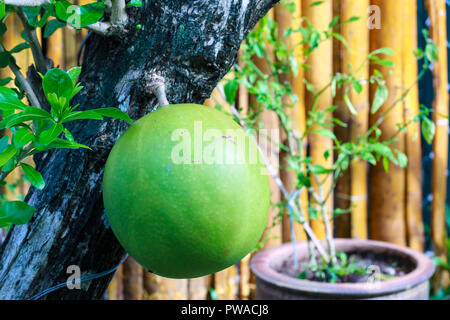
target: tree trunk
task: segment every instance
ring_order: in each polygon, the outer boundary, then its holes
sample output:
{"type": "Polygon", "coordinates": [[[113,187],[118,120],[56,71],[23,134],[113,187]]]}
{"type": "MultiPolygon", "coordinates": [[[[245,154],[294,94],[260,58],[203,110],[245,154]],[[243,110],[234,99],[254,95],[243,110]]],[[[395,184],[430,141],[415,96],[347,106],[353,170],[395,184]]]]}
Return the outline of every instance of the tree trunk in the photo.
{"type": "MultiPolygon", "coordinates": [[[[257,22],[277,1],[273,0],[244,1],[238,0],[196,0],[187,1],[161,0],[157,1],[145,1],[142,8],[128,8],[130,19],[127,32],[117,38],[105,38],[92,34],[87,42],[81,78],[84,88],[75,101],[84,108],[117,106],[128,113],[133,119],[137,119],[150,111],[156,104],[156,99],[146,95],[143,80],[146,73],[155,71],[165,77],[168,99],[173,103],[191,102],[202,103],[209,95],[217,83],[235,62],[240,43],[257,22]],[[142,30],[136,30],[137,23],[142,25],[142,30]]],[[[26,299],[58,283],[65,282],[70,274],[65,273],[69,265],[78,265],[83,275],[92,274],[112,268],[119,262],[124,252],[109,228],[103,212],[101,185],[104,165],[110,150],[114,143],[128,126],[124,121],[110,119],[101,122],[93,120],[75,122],[68,128],[79,142],[89,145],[93,150],[54,150],[36,157],[37,167],[48,183],[43,191],[32,189],[27,196],[26,201],[38,209],[30,223],[12,228],[0,250],[2,264],[0,268],[0,298],[5,299],[26,299]]],[[[96,280],[82,283],[81,290],[63,288],[44,297],[50,299],[101,299],[112,274],[96,280]]]]}

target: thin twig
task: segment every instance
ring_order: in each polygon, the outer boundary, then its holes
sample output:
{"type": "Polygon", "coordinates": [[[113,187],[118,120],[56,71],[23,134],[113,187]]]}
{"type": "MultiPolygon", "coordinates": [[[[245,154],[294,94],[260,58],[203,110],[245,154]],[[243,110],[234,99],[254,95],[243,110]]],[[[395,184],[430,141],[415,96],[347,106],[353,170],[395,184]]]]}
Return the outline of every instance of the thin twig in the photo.
{"type": "MultiPolygon", "coordinates": [[[[31,104],[36,107],[41,108],[41,106],[37,97],[33,89],[30,84],[20,71],[19,69],[13,61],[10,61],[9,66],[11,70],[27,95],[28,98],[31,104]]],[[[0,52],[5,52],[3,45],[0,45],[0,52]]]]}
{"type": "Polygon", "coordinates": [[[23,8],[18,8],[17,13],[21,21],[25,31],[28,37],[30,46],[36,67],[37,71],[43,74],[47,73],[47,66],[43,51],[38,39],[35,29],[28,24],[27,19],[22,9],[23,8]]]}

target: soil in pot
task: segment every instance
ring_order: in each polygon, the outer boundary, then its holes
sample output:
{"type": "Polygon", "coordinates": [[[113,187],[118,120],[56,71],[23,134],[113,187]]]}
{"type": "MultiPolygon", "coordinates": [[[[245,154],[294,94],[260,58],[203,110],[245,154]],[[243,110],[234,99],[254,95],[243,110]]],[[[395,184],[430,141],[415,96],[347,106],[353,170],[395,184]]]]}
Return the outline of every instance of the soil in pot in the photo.
{"type": "Polygon", "coordinates": [[[338,267],[334,268],[325,268],[322,266],[315,270],[312,269],[310,264],[303,261],[299,262],[298,267],[295,266],[293,254],[291,255],[280,264],[275,266],[275,270],[281,273],[295,278],[312,281],[334,283],[362,283],[383,281],[397,278],[405,275],[414,270],[415,265],[409,258],[390,255],[389,252],[379,253],[357,250],[338,254],[338,267]]]}

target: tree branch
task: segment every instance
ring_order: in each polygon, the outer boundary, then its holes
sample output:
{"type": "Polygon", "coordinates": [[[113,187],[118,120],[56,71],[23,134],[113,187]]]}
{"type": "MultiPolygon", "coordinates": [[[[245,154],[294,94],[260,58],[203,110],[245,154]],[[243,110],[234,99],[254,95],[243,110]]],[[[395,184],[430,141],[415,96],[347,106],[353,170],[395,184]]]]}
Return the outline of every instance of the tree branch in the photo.
{"type": "MultiPolygon", "coordinates": [[[[41,108],[41,106],[37,97],[34,91],[29,83],[20,71],[19,69],[14,62],[9,62],[9,66],[11,70],[27,95],[27,97],[33,106],[41,108]]],[[[3,45],[0,45],[0,52],[5,52],[3,45]]]]}
{"type": "Polygon", "coordinates": [[[51,1],[49,0],[4,0],[4,3],[7,5],[22,7],[38,7],[42,5],[46,5],[51,3],[51,1]]]}
{"type": "Polygon", "coordinates": [[[124,25],[128,22],[128,16],[126,12],[126,5],[125,0],[111,0],[111,15],[110,19],[112,23],[110,24],[123,26],[124,25]]]}
{"type": "Polygon", "coordinates": [[[47,73],[47,65],[46,60],[44,56],[43,51],[38,39],[35,29],[31,27],[28,23],[27,19],[22,9],[23,8],[18,8],[17,13],[21,21],[29,40],[30,46],[36,67],[37,71],[43,74],[47,73]]]}

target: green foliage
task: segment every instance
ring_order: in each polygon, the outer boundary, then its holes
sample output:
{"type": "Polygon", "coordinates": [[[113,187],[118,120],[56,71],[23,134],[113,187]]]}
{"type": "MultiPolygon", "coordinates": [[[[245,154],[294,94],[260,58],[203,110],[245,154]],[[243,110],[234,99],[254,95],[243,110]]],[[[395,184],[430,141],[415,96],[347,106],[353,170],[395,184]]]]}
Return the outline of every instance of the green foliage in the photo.
{"type": "MultiPolygon", "coordinates": [[[[0,181],[4,181],[5,177],[12,171],[19,166],[23,169],[26,179],[37,189],[45,188],[45,182],[41,174],[30,165],[24,162],[25,159],[39,152],[57,148],[77,149],[82,148],[91,149],[87,146],[77,143],[64,124],[68,122],[83,119],[93,119],[100,120],[106,117],[121,119],[131,123],[132,121],[128,115],[116,108],[102,108],[83,111],[76,111],[78,105],[71,106],[71,99],[83,88],[76,80],[82,69],[78,67],[71,69],[67,72],[56,68],[49,70],[42,78],[42,85],[43,91],[51,107],[50,112],[33,106],[28,106],[21,101],[17,92],[10,88],[0,86],[0,110],[3,119],[0,123],[0,129],[10,129],[12,133],[11,139],[7,136],[0,138],[0,181]]],[[[0,227],[26,223],[31,218],[34,208],[21,201],[3,201],[0,206],[0,227]]]]}
{"type": "Polygon", "coordinates": [[[365,275],[366,278],[371,275],[368,271],[370,265],[363,265],[359,260],[353,259],[349,259],[346,253],[342,252],[338,252],[337,255],[338,259],[336,265],[330,266],[325,263],[316,264],[316,263],[304,265],[305,270],[298,275],[297,278],[302,279],[307,279],[308,271],[313,273],[315,278],[320,279],[325,282],[335,283],[339,281],[343,277],[356,274],[365,275]]]}
{"type": "MultiPolygon", "coordinates": [[[[285,152],[285,169],[294,172],[297,178],[295,190],[307,189],[309,193],[308,211],[310,220],[325,216],[325,204],[332,193],[338,179],[350,166],[352,162],[361,159],[372,165],[382,164],[387,172],[391,164],[405,168],[408,163],[407,156],[399,150],[392,148],[392,143],[397,140],[397,136],[405,131],[407,126],[415,122],[422,122],[422,132],[426,141],[431,144],[435,131],[435,124],[429,117],[432,111],[422,105],[419,115],[404,123],[399,123],[393,136],[387,138],[382,136],[379,126],[393,109],[397,105],[402,102],[413,86],[406,88],[402,95],[390,105],[388,103],[390,94],[384,76],[376,67],[395,68],[394,63],[388,58],[395,53],[389,48],[381,48],[370,52],[364,61],[358,66],[347,65],[349,72],[333,74],[329,83],[322,88],[318,88],[304,79],[305,87],[313,97],[311,105],[305,106],[308,111],[305,130],[300,132],[287,112],[298,102],[298,97],[294,94],[290,83],[285,80],[290,75],[296,77],[299,69],[312,70],[308,64],[310,55],[325,41],[332,39],[339,41],[349,50],[346,40],[335,30],[341,25],[357,21],[359,17],[353,17],[344,22],[335,17],[326,30],[319,30],[306,18],[301,18],[300,27],[287,29],[280,37],[277,23],[266,15],[246,39],[241,49],[240,65],[235,65],[232,71],[232,76],[225,78],[223,86],[224,97],[229,105],[235,106],[238,86],[245,87],[255,98],[256,104],[251,106],[247,115],[240,114],[238,109],[233,114],[235,120],[247,127],[249,132],[260,132],[264,125],[257,117],[264,111],[270,111],[275,113],[285,134],[289,138],[276,146],[285,152]],[[373,84],[376,88],[370,110],[378,119],[366,132],[354,141],[340,141],[333,132],[335,127],[348,125],[332,115],[337,108],[347,108],[355,117],[358,113],[350,98],[350,94],[361,94],[365,84],[373,84]],[[333,147],[324,153],[324,159],[334,155],[334,162],[331,168],[312,163],[311,158],[300,146],[305,145],[305,140],[311,133],[332,139],[334,143],[333,147]],[[335,98],[338,91],[343,93],[344,106],[318,106],[319,97],[330,91],[335,98]],[[287,47],[288,39],[298,33],[301,39],[297,48],[287,47]],[[361,79],[359,71],[364,67],[369,67],[374,72],[366,79],[361,79]],[[265,73],[254,63],[255,59],[263,59],[269,72],[265,73]],[[332,187],[328,190],[323,190],[326,180],[332,181],[332,187]],[[302,61],[296,54],[300,49],[302,61]],[[313,189],[313,180],[318,187],[313,189]]],[[[436,59],[438,53],[435,45],[424,31],[426,46],[424,50],[416,49],[415,56],[423,62],[421,71],[414,86],[436,59]]],[[[293,13],[296,5],[290,1],[281,2],[293,13]]],[[[349,212],[351,208],[335,209],[333,214],[343,214],[349,212]]],[[[274,205],[281,208],[288,206],[285,201],[274,205]]],[[[336,268],[332,261],[324,267],[336,268]]],[[[312,5],[320,5],[323,1],[316,1],[312,5]]],[[[301,207],[297,200],[297,207],[301,207]]]]}

